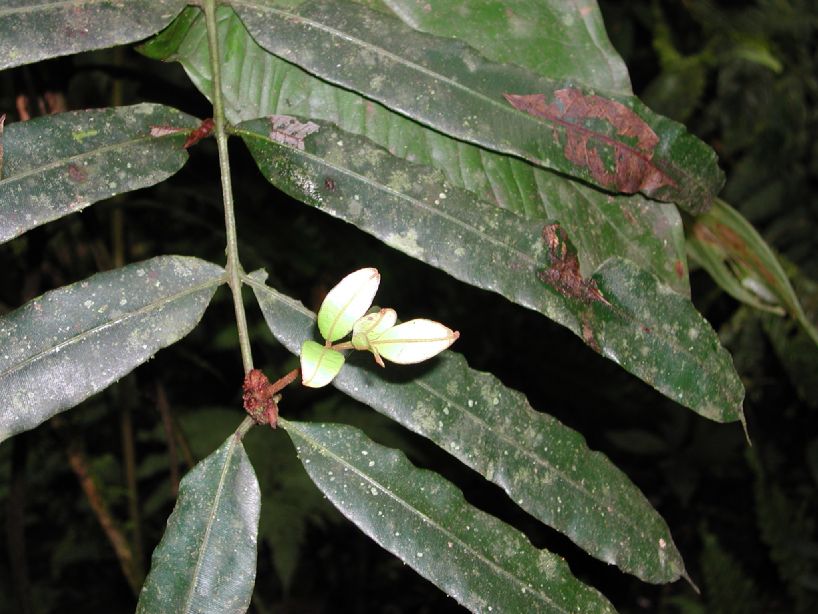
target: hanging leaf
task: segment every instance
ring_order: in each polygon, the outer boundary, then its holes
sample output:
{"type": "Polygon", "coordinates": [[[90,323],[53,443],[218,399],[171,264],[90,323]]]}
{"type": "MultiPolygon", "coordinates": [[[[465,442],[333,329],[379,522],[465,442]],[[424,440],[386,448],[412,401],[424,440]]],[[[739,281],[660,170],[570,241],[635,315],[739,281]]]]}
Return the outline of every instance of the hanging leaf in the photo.
{"type": "Polygon", "coordinates": [[[468,504],[460,491],[435,473],[415,468],[402,453],[376,444],[355,428],[336,424],[314,424],[281,420],[282,425],[290,436],[310,477],[339,510],[371,538],[473,612],[613,613],[614,609],[601,594],[573,578],[564,560],[552,553],[534,548],[520,532],[468,504]]]}
{"type": "Polygon", "coordinates": [[[260,509],[260,493],[255,474],[238,435],[233,434],[213,453],[194,467],[180,483],[178,500],[161,541],[154,551],[150,572],[143,587],[136,610],[138,614],[170,614],[193,612],[204,614],[244,614],[249,606],[255,580],[258,524],[260,509]]]}
{"type": "MultiPolygon", "coordinates": [[[[255,42],[231,8],[221,7],[217,13],[221,48],[230,50],[222,59],[223,97],[226,114],[232,123],[276,114],[297,115],[334,123],[346,132],[363,135],[400,158],[440,170],[450,185],[467,189],[481,201],[533,219],[558,221],[573,239],[583,271],[592,271],[612,255],[622,256],[653,272],[666,286],[689,296],[684,237],[679,213],[673,204],[663,204],[638,196],[614,196],[508,156],[501,155],[451,138],[427,128],[352,92],[331,85],[268,53],[255,42]],[[250,72],[265,77],[249,81],[242,76],[250,72]]],[[[601,75],[593,84],[604,86],[608,69],[621,90],[621,61],[602,39],[599,10],[592,6],[578,7],[561,2],[536,2],[535,12],[546,6],[559,17],[559,25],[550,30],[549,52],[565,73],[573,64],[584,64],[606,49],[604,61],[582,70],[584,76],[600,71],[601,75]],[[573,20],[591,24],[589,32],[582,26],[570,27],[573,20]]],[[[141,48],[152,58],[180,60],[189,76],[205,95],[210,96],[212,83],[204,21],[196,8],[190,8],[169,28],[141,48]]],[[[518,10],[519,1],[513,7],[489,7],[489,16],[472,24],[472,31],[488,27],[481,44],[496,37],[497,13],[518,10]]],[[[452,36],[458,31],[451,19],[434,19],[434,8],[428,19],[437,35],[452,36]]],[[[529,56],[542,52],[543,39],[536,32],[529,56]]],[[[321,181],[312,185],[317,192],[321,188],[321,181]]],[[[479,224],[477,213],[470,220],[479,224]]],[[[495,59],[509,60],[499,53],[495,59]]]]}
{"type": "MultiPolygon", "coordinates": [[[[452,352],[442,353],[433,368],[414,375],[409,381],[392,382],[351,360],[332,383],[347,394],[427,438],[506,491],[515,503],[538,519],[568,536],[588,553],[646,581],[657,583],[672,582],[684,574],[684,564],[665,523],[638,489],[603,454],[589,450],[582,436],[545,414],[534,411],[524,396],[506,387],[492,375],[470,369],[462,357],[452,352]]],[[[299,303],[263,285],[263,274],[254,273],[249,280],[271,332],[292,352],[297,352],[303,340],[311,335],[313,314],[299,303]]]]}
{"type": "Polygon", "coordinates": [[[311,339],[303,342],[300,353],[300,360],[303,386],[317,388],[325,386],[339,373],[344,364],[344,355],[340,352],[319,344],[311,339]]]}
{"type": "Polygon", "coordinates": [[[380,283],[380,276],[377,270],[373,268],[364,268],[349,274],[330,290],[322,303],[318,313],[317,320],[319,330],[323,338],[329,342],[333,342],[344,337],[352,331],[354,323],[365,314],[371,305],[380,283]]]}
{"type": "Polygon", "coordinates": [[[519,156],[537,165],[576,177],[613,192],[640,192],[658,200],[671,201],[695,213],[706,210],[724,182],[713,151],[674,121],[655,115],[634,97],[599,92],[572,82],[547,79],[511,64],[492,64],[464,43],[448,38],[431,36],[404,26],[401,22],[353,3],[310,0],[293,9],[290,2],[235,0],[232,4],[254,39],[270,52],[323,79],[366,96],[414,120],[459,139],[503,153],[519,156]]]}
{"type": "Polygon", "coordinates": [[[180,340],[197,324],[224,275],[222,267],[195,258],[176,256],[162,256],[115,270],[97,274],[83,281],[46,293],[0,319],[0,441],[34,427],[59,412],[74,406],[109,385],[152,357],[158,350],[180,340]]]}
{"type": "Polygon", "coordinates": [[[0,69],[31,63],[49,58],[138,41],[157,32],[166,26],[185,6],[187,0],[130,0],[123,2],[108,0],[92,2],[85,0],[6,0],[0,8],[0,31],[3,35],[0,39],[0,69]]]}
{"type": "Polygon", "coordinates": [[[4,132],[4,163],[0,177],[0,242],[7,241],[35,227],[83,209],[93,203],[112,196],[158,183],[177,172],[189,158],[183,146],[186,137],[199,123],[197,119],[169,107],[151,104],[140,104],[128,107],[68,112],[7,125],[4,132]]]}
{"type": "Polygon", "coordinates": [[[286,193],[350,222],[409,255],[437,267],[470,284],[496,292],[569,328],[594,350],[611,359],[678,402],[711,419],[728,421],[740,419],[743,388],[728,353],[721,347],[714,331],[695,309],[690,300],[672,291],[649,273],[621,258],[611,258],[595,271],[582,271],[577,252],[560,224],[545,224],[525,219],[474,199],[472,194],[443,183],[435,171],[399,159],[366,140],[319,121],[320,130],[305,139],[304,150],[279,145],[266,137],[266,120],[252,120],[237,127],[265,176],[286,193]],[[602,292],[600,275],[615,274],[618,282],[602,292]]]}

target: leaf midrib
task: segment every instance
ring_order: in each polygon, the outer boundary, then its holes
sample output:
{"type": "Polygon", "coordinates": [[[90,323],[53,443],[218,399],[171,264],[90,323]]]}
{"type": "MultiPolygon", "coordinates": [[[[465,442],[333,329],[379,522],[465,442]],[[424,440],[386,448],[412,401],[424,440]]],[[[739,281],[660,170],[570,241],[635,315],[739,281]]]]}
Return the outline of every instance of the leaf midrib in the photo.
{"type": "Polygon", "coordinates": [[[131,319],[159,309],[172,302],[209,288],[218,286],[226,280],[225,274],[221,274],[217,279],[206,282],[148,304],[136,310],[128,312],[117,318],[83,331],[29,357],[0,373],[1,379],[51,354],[56,353],[67,347],[81,342],[110,327],[121,324],[131,319]]]}
{"type": "MultiPolygon", "coordinates": [[[[0,180],[0,188],[5,187],[18,181],[23,180],[33,175],[40,174],[71,163],[80,161],[119,148],[123,148],[146,141],[164,139],[181,135],[190,128],[180,126],[180,132],[176,132],[161,136],[144,135],[113,143],[68,156],[43,165],[34,167],[26,171],[8,176],[0,180]]],[[[183,149],[182,153],[186,153],[183,149]]]]}
{"type": "MultiPolygon", "coordinates": [[[[302,150],[298,150],[275,142],[265,136],[250,130],[237,128],[233,131],[237,136],[254,138],[272,146],[284,147],[290,153],[299,157],[303,157],[324,167],[346,176],[355,181],[369,185],[380,191],[407,202],[412,206],[419,208],[448,221],[481,239],[515,255],[532,266],[536,266],[536,261],[530,255],[511,246],[481,231],[472,225],[411,195],[403,193],[370,178],[355,172],[348,168],[330,163],[326,159],[302,150]]],[[[462,191],[464,188],[455,188],[462,191]]]]}
{"type": "Polygon", "coordinates": [[[225,459],[220,476],[210,513],[209,513],[203,538],[202,538],[192,576],[193,580],[191,583],[184,602],[184,613],[190,612],[190,606],[198,583],[199,573],[204,560],[204,554],[207,548],[213,526],[217,518],[217,511],[220,505],[222,495],[228,472],[232,462],[234,452],[237,448],[237,444],[240,444],[240,439],[234,432],[230,437],[230,444],[225,453],[225,459]]]}

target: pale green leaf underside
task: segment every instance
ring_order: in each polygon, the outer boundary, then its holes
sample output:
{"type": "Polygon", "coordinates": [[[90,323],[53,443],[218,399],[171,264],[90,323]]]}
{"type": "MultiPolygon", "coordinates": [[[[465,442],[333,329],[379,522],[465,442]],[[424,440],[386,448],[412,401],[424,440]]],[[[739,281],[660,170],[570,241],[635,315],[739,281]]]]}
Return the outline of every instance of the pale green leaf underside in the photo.
{"type": "Polygon", "coordinates": [[[342,353],[322,345],[312,340],[305,340],[301,348],[300,359],[302,382],[304,386],[315,388],[322,387],[330,383],[335,376],[339,373],[344,364],[345,359],[342,353]]]}
{"type": "Polygon", "coordinates": [[[600,275],[615,275],[618,283],[605,285],[607,303],[583,300],[546,284],[540,276],[552,266],[543,237],[543,225],[473,199],[472,193],[442,183],[438,173],[395,157],[363,138],[339,130],[324,122],[317,122],[319,129],[305,139],[303,150],[281,145],[269,139],[269,121],[256,120],[239,125],[239,129],[265,176],[288,194],[352,223],[401,251],[439,268],[468,283],[500,293],[508,299],[543,314],[573,331],[593,348],[675,400],[712,419],[726,421],[739,419],[743,391],[728,354],[722,349],[712,328],[697,312],[690,301],[622,258],[611,258],[593,273],[594,284],[600,275]]]}
{"type": "Polygon", "coordinates": [[[171,108],[152,104],[140,104],[126,107],[68,112],[10,124],[5,129],[3,135],[3,166],[0,170],[0,242],[7,241],[37,226],[83,209],[93,203],[111,196],[158,183],[177,172],[188,159],[187,151],[182,147],[188,132],[199,124],[197,119],[171,108]],[[179,133],[151,136],[151,128],[180,129],[179,133]]]}
{"type": "MultiPolygon", "coordinates": [[[[470,369],[460,355],[444,351],[424,373],[412,372],[397,382],[382,380],[380,367],[373,366],[369,360],[348,362],[333,384],[341,390],[429,439],[487,478],[501,486],[520,507],[567,536],[592,555],[650,582],[668,582],[677,579],[685,568],[665,523],[635,486],[602,454],[590,451],[581,436],[546,414],[535,412],[523,395],[505,387],[494,376],[470,369]]],[[[313,314],[298,303],[265,286],[255,274],[251,283],[271,332],[292,352],[297,353],[303,340],[310,337],[313,314]]],[[[387,369],[407,369],[390,365],[387,369]]]]}
{"type": "Polygon", "coordinates": [[[223,268],[195,258],[177,256],[161,256],[120,269],[97,274],[83,281],[51,291],[0,318],[0,441],[36,426],[53,415],[71,407],[104,388],[152,357],[158,350],[180,340],[198,323],[216,288],[223,280],[223,268]]]}
{"type": "Polygon", "coordinates": [[[492,63],[464,43],[448,37],[437,37],[416,31],[397,20],[349,2],[310,0],[293,8],[278,0],[235,0],[231,3],[256,41],[272,53],[325,80],[361,94],[419,122],[461,140],[526,159],[539,166],[567,174],[613,192],[641,192],[659,200],[672,201],[693,212],[705,211],[724,182],[713,151],[677,123],[653,113],[635,97],[599,92],[570,80],[561,81],[543,77],[514,65],[492,63]],[[544,95],[544,106],[536,112],[519,112],[506,95],[544,95]]]}
{"type": "Polygon", "coordinates": [[[136,612],[140,614],[170,614],[185,613],[208,614],[242,614],[247,611],[253,590],[256,570],[257,537],[260,508],[260,490],[255,474],[241,442],[236,435],[231,435],[218,449],[194,467],[180,483],[178,499],[162,539],[153,554],[151,569],[142,590],[136,612]]]}
{"type": "Polygon", "coordinates": [[[187,2],[182,0],[4,0],[0,10],[0,69],[31,63],[49,58],[128,43],[143,39],[161,30],[180,12],[187,2]]]}
{"type": "Polygon", "coordinates": [[[331,343],[344,337],[352,331],[354,323],[365,314],[371,305],[380,283],[380,276],[377,270],[373,268],[364,268],[349,274],[328,292],[319,310],[317,317],[318,328],[323,338],[331,343]]]}
{"type": "Polygon", "coordinates": [[[345,425],[280,421],[290,436],[309,475],[334,505],[370,537],[473,612],[613,613],[613,608],[601,594],[573,578],[564,560],[552,553],[534,548],[522,533],[467,504],[460,491],[437,474],[414,467],[401,452],[373,443],[359,430],[345,425]]]}
{"type": "MultiPolygon", "coordinates": [[[[577,246],[583,273],[589,273],[612,255],[621,255],[652,271],[668,286],[684,294],[689,294],[681,220],[675,206],[650,201],[640,196],[615,197],[508,156],[503,156],[451,138],[426,128],[352,92],[335,87],[268,53],[253,41],[236,15],[228,8],[218,10],[219,37],[224,53],[222,67],[225,111],[230,121],[234,122],[278,114],[291,114],[332,122],[347,132],[363,135],[398,157],[440,169],[449,184],[469,190],[483,201],[531,218],[558,220],[577,246]]],[[[204,20],[190,8],[177,23],[179,28],[147,45],[145,51],[155,57],[179,60],[201,91],[210,97],[211,77],[204,20]]]]}

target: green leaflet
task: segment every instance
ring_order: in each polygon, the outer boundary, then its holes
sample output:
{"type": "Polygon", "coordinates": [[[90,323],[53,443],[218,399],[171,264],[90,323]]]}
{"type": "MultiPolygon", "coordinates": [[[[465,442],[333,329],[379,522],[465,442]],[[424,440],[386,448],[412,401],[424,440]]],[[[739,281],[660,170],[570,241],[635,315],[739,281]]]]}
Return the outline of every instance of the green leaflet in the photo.
{"type": "Polygon", "coordinates": [[[569,239],[559,225],[538,223],[475,200],[471,193],[445,184],[433,170],[403,161],[365,139],[344,132],[325,122],[313,122],[319,128],[301,142],[303,148],[281,145],[270,135],[271,123],[265,119],[242,123],[236,131],[244,138],[266,178],[287,193],[349,222],[409,255],[437,267],[470,284],[494,291],[569,328],[593,349],[611,359],[678,402],[713,420],[726,421],[740,420],[743,389],[728,353],[720,346],[716,334],[688,300],[660,283],[654,276],[622,258],[611,258],[591,275],[583,275],[569,239]],[[605,291],[598,285],[605,280],[605,291]]]}
{"type": "MultiPolygon", "coordinates": [[[[397,156],[442,170],[446,181],[453,186],[465,188],[487,203],[533,218],[558,220],[575,242],[584,273],[593,270],[612,255],[621,255],[654,272],[664,283],[681,293],[689,294],[681,220],[675,206],[650,201],[640,196],[613,196],[536,167],[521,160],[482,149],[428,129],[354,93],[332,86],[269,54],[252,39],[237,16],[226,6],[218,11],[220,41],[223,54],[224,101],[228,118],[233,122],[277,114],[292,114],[333,122],[345,131],[365,136],[397,156]],[[252,80],[243,77],[249,73],[258,76],[252,80]]],[[[180,60],[198,89],[210,97],[211,81],[204,23],[197,9],[189,8],[170,28],[142,47],[151,58],[180,60]]],[[[564,40],[565,61],[572,61],[575,40],[564,40]]],[[[581,38],[582,48],[593,44],[593,38],[581,38]]]]}
{"type": "Polygon", "coordinates": [[[127,107],[69,112],[37,118],[29,121],[9,124],[2,133],[4,158],[0,182],[0,242],[7,241],[37,226],[83,209],[93,203],[111,196],[159,183],[179,170],[187,160],[188,156],[183,144],[188,133],[199,124],[197,119],[171,108],[152,104],[141,104],[127,107]]]}
{"type": "Polygon", "coordinates": [[[435,473],[417,469],[400,452],[375,444],[357,429],[344,425],[307,423],[282,420],[281,424],[290,436],[310,477],[332,502],[370,537],[473,612],[613,613],[613,607],[597,591],[576,581],[562,558],[543,550],[538,550],[518,531],[469,505],[458,490],[435,473]]]}
{"type": "MultiPolygon", "coordinates": [[[[461,356],[446,351],[437,358],[433,367],[404,381],[392,382],[381,378],[381,370],[368,360],[348,362],[333,383],[341,390],[431,440],[483,476],[501,486],[520,507],[567,536],[591,554],[647,581],[658,583],[672,581],[684,573],[684,566],[665,523],[635,486],[601,454],[589,450],[581,436],[549,416],[534,411],[523,395],[505,387],[492,375],[471,370],[461,356]]],[[[314,315],[298,303],[261,284],[259,273],[249,279],[272,333],[292,352],[297,353],[303,340],[310,337],[314,315]]]]}
{"type": "Polygon", "coordinates": [[[161,542],[153,553],[151,569],[141,592],[137,609],[137,614],[186,613],[239,614],[247,611],[255,582],[258,525],[260,509],[260,490],[254,471],[237,434],[232,434],[216,451],[195,466],[181,481],[178,499],[161,542]]]}
{"type": "Polygon", "coordinates": [[[232,5],[254,38],[270,52],[328,81],[364,95],[412,119],[451,136],[499,152],[519,156],[535,164],[584,180],[611,192],[642,193],[659,200],[673,202],[695,213],[706,210],[724,182],[713,151],[674,121],[655,115],[634,97],[599,92],[570,80],[547,79],[511,64],[493,64],[460,41],[421,33],[395,20],[352,3],[311,0],[293,8],[275,0],[234,0],[232,5]]]}
{"type": "Polygon", "coordinates": [[[410,27],[439,36],[448,36],[463,40],[486,57],[496,62],[509,63],[524,67],[542,76],[558,79],[569,78],[601,89],[628,94],[632,93],[626,65],[609,42],[599,7],[592,1],[577,4],[556,0],[516,0],[512,3],[502,0],[426,0],[421,3],[414,0],[381,0],[388,10],[410,27]]]}
{"type": "Polygon", "coordinates": [[[365,314],[371,305],[380,283],[380,275],[375,268],[364,268],[349,274],[330,290],[323,301],[317,316],[317,325],[322,336],[326,341],[334,342],[348,335],[353,329],[355,322],[365,314]]]}
{"type": "Polygon", "coordinates": [[[3,35],[0,39],[0,69],[36,62],[44,59],[138,41],[161,30],[179,13],[186,4],[186,0],[129,0],[125,2],[74,0],[6,0],[0,8],[0,31],[3,35]]]}
{"type": "Polygon", "coordinates": [[[198,323],[216,288],[223,280],[223,268],[195,258],[176,256],[161,256],[119,269],[97,274],[83,281],[51,291],[0,318],[0,437],[0,441],[34,427],[59,412],[74,406],[93,394],[103,389],[153,356],[156,351],[181,339],[198,323]]]}

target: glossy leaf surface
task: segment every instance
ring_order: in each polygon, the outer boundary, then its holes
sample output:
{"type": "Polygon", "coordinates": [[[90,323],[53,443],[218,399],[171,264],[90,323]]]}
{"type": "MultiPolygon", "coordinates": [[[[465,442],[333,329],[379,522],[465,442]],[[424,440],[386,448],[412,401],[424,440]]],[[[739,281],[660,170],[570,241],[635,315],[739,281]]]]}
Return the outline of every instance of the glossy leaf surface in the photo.
{"type": "Polygon", "coordinates": [[[6,241],[42,224],[83,209],[93,203],[117,194],[156,184],[177,172],[189,158],[183,146],[187,133],[200,123],[195,118],[171,108],[152,104],[139,105],[110,109],[76,111],[47,116],[7,125],[3,133],[3,166],[0,175],[0,242],[6,241]],[[158,127],[162,129],[162,136],[152,136],[158,127]]]}
{"type": "Polygon", "coordinates": [[[522,157],[537,165],[576,177],[613,192],[642,193],[660,200],[671,201],[694,212],[705,211],[724,182],[713,151],[678,124],[653,113],[633,97],[600,92],[571,81],[550,80],[511,64],[494,64],[460,41],[423,34],[387,16],[352,3],[310,0],[294,8],[279,0],[235,0],[232,4],[253,37],[270,52],[330,82],[359,93],[435,130],[495,151],[522,157]]]}
{"type": "Polygon", "coordinates": [[[323,387],[331,382],[333,378],[337,376],[344,364],[344,355],[340,352],[321,345],[314,341],[308,340],[303,343],[300,352],[300,361],[302,380],[304,386],[315,388],[323,387]]]}
{"type": "MultiPolygon", "coordinates": [[[[506,387],[492,375],[470,369],[462,356],[446,351],[435,360],[434,367],[398,381],[387,381],[379,374],[383,372],[368,361],[350,361],[334,381],[335,387],[431,440],[489,480],[501,486],[518,505],[543,522],[565,534],[587,552],[645,580],[656,583],[673,581],[683,573],[684,565],[665,523],[639,491],[603,454],[589,450],[582,436],[545,414],[534,411],[523,395],[506,387]]],[[[302,341],[310,335],[313,314],[297,302],[268,288],[255,273],[252,286],[272,333],[292,352],[297,352],[302,341]]]]}
{"type": "Polygon", "coordinates": [[[339,510],[374,540],[473,612],[513,612],[582,613],[615,612],[603,595],[574,579],[564,560],[552,553],[534,548],[523,534],[468,504],[459,490],[435,473],[415,468],[402,453],[372,442],[359,430],[345,425],[280,421],[291,438],[310,477],[339,510]]]}
{"type": "Polygon", "coordinates": [[[231,435],[217,450],[194,467],[181,481],[178,499],[162,539],[153,554],[151,569],[141,593],[136,612],[140,614],[185,613],[210,614],[239,614],[247,611],[255,582],[258,525],[260,509],[260,490],[255,474],[241,442],[236,435],[231,435]]]}
{"type": "MultiPolygon", "coordinates": [[[[681,219],[675,207],[648,200],[640,196],[615,197],[519,160],[470,145],[426,128],[352,92],[337,88],[266,52],[251,37],[231,9],[223,8],[218,11],[220,45],[225,49],[222,66],[225,112],[232,122],[279,114],[290,114],[333,122],[348,133],[362,134],[400,158],[439,169],[449,184],[470,190],[479,199],[530,218],[558,220],[574,240],[584,273],[593,270],[612,255],[624,256],[656,274],[665,284],[683,294],[689,294],[681,219]],[[244,78],[251,73],[255,79],[244,78]]],[[[210,97],[211,77],[203,18],[191,7],[171,27],[142,48],[150,57],[179,60],[200,90],[210,97]]],[[[562,52],[560,61],[567,67],[574,62],[575,49],[594,46],[595,34],[579,32],[576,39],[566,35],[577,31],[567,27],[554,42],[562,52]]],[[[439,20],[435,32],[445,36],[455,31],[451,22],[439,20]]],[[[585,12],[588,20],[597,21],[590,4],[585,12]]],[[[608,63],[620,64],[618,57],[610,57],[608,63]]],[[[556,12],[568,10],[560,1],[556,12]]]]}
{"type": "Polygon", "coordinates": [[[362,138],[351,135],[319,121],[319,129],[305,139],[303,150],[272,142],[266,134],[270,124],[264,119],[244,123],[238,128],[267,179],[295,197],[350,222],[396,248],[441,269],[470,284],[497,292],[514,302],[537,311],[572,330],[594,350],[611,359],[678,402],[711,419],[728,421],[740,419],[743,390],[728,353],[720,346],[716,334],[688,300],[623,258],[611,258],[591,275],[582,271],[572,244],[561,226],[526,219],[475,200],[471,193],[444,184],[437,173],[399,159],[362,138]],[[601,291],[599,275],[607,275],[618,280],[601,291]]]}
{"type": "Polygon", "coordinates": [[[216,288],[223,280],[223,268],[195,258],[177,256],[161,256],[116,270],[97,274],[83,281],[51,291],[0,318],[0,441],[34,427],[55,414],[71,407],[104,388],[152,357],[158,350],[180,340],[198,323],[216,288]]]}
{"type": "Polygon", "coordinates": [[[185,6],[186,0],[129,0],[125,1],[107,0],[5,0],[0,7],[0,69],[31,63],[54,57],[133,42],[148,37],[165,27],[185,6]]]}
{"type": "Polygon", "coordinates": [[[625,64],[618,55],[608,39],[600,10],[594,0],[578,4],[555,0],[516,0],[512,3],[505,0],[464,0],[454,3],[449,0],[383,0],[384,7],[410,27],[439,36],[450,36],[464,41],[492,61],[519,65],[541,75],[557,79],[570,78],[594,87],[631,94],[630,82],[625,64]]]}
{"type": "Polygon", "coordinates": [[[334,342],[344,337],[352,331],[354,323],[365,314],[371,305],[380,283],[380,276],[377,270],[373,268],[364,268],[349,274],[328,292],[320,307],[317,317],[317,322],[320,333],[326,341],[334,342]]]}

